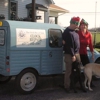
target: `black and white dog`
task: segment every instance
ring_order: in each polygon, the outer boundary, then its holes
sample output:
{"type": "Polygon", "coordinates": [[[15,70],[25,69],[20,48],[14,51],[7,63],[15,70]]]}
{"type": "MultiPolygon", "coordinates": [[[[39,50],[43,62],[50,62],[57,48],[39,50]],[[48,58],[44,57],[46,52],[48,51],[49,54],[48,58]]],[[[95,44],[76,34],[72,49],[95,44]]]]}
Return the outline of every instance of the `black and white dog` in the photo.
{"type": "Polygon", "coordinates": [[[72,63],[72,70],[71,77],[70,75],[71,81],[70,88],[74,90],[75,93],[77,93],[76,87],[76,83],[79,82],[81,89],[83,92],[86,92],[86,90],[83,84],[81,74],[80,63],[76,61],[72,63]]]}

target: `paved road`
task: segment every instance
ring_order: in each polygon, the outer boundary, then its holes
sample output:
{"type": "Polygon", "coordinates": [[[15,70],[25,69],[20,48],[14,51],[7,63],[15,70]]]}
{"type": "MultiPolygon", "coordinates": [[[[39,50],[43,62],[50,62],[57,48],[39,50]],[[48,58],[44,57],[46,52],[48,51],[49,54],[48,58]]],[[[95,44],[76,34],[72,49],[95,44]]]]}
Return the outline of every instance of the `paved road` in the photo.
{"type": "Polygon", "coordinates": [[[20,94],[16,89],[15,83],[14,82],[16,81],[12,80],[9,82],[5,84],[0,85],[0,100],[100,100],[100,80],[96,81],[94,81],[94,84],[97,86],[95,87],[93,92],[89,92],[89,91],[86,93],[81,92],[83,91],[78,90],[78,93],[73,93],[73,92],[69,94],[66,93],[63,89],[59,87],[59,84],[63,84],[63,76],[61,75],[57,76],[53,77],[55,78],[50,77],[52,76],[39,78],[39,82],[37,90],[33,93],[32,94],[24,95],[20,94]]]}

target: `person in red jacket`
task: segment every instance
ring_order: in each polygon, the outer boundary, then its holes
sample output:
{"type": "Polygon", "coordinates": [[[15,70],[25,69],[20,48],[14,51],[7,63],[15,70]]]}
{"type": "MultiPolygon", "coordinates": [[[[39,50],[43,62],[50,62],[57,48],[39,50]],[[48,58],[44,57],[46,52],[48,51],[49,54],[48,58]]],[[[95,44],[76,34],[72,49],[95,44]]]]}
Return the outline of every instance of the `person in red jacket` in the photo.
{"type": "Polygon", "coordinates": [[[80,50],[79,50],[81,61],[83,66],[87,64],[88,63],[90,63],[89,60],[87,52],[87,47],[89,47],[92,54],[92,60],[94,60],[94,56],[93,47],[92,35],[88,30],[88,24],[83,18],[80,23],[78,34],[79,34],[80,44],[80,50]]]}
{"type": "MultiPolygon", "coordinates": [[[[89,47],[92,54],[92,60],[94,60],[94,56],[93,47],[92,35],[91,32],[88,31],[88,24],[83,18],[80,23],[78,34],[79,34],[80,46],[80,50],[79,51],[82,65],[84,66],[89,63],[90,63],[89,60],[87,52],[87,47],[89,47]]],[[[93,87],[95,87],[92,82],[91,85],[93,87]]]]}

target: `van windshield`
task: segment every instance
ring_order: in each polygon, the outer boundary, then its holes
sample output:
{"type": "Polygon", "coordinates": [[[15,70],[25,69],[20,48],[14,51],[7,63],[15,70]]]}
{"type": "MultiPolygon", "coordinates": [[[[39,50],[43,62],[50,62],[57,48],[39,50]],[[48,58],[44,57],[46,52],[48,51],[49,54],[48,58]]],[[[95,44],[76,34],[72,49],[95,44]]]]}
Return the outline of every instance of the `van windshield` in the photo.
{"type": "Polygon", "coordinates": [[[3,46],[4,44],[4,39],[5,31],[4,30],[0,30],[0,45],[3,46]]]}

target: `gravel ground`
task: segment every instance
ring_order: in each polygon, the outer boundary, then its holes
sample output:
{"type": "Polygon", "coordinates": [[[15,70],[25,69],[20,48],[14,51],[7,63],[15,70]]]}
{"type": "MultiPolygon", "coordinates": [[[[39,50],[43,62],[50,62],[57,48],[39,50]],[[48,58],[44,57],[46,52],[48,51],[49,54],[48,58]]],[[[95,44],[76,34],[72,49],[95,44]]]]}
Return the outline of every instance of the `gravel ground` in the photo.
{"type": "Polygon", "coordinates": [[[93,88],[94,90],[93,92],[87,91],[87,93],[83,93],[82,91],[78,89],[78,93],[73,93],[73,92],[69,94],[65,92],[62,88],[59,87],[59,85],[63,84],[63,76],[61,75],[57,75],[59,76],[53,76],[55,77],[49,76],[47,77],[43,76],[45,77],[40,77],[39,80],[38,86],[36,90],[36,92],[35,90],[32,94],[24,95],[20,94],[17,90],[16,88],[14,79],[13,79],[9,82],[5,84],[0,84],[0,100],[100,100],[100,80],[94,81],[93,82],[96,86],[97,87],[93,88]]]}

